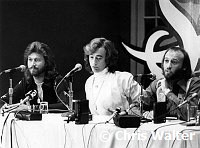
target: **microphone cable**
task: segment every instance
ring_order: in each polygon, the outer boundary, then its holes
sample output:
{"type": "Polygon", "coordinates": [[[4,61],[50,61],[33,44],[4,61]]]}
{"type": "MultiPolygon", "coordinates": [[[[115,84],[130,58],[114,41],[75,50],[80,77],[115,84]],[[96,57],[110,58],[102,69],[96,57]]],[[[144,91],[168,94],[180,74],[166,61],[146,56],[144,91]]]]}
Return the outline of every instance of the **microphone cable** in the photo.
{"type": "Polygon", "coordinates": [[[130,110],[132,114],[138,117],[144,118],[143,117],[143,116],[136,113],[132,110],[130,110]]]}
{"type": "Polygon", "coordinates": [[[95,123],[91,130],[90,131],[87,144],[87,148],[89,148],[89,145],[92,133],[93,129],[99,124],[105,124],[105,122],[98,122],[100,123],[95,123]]]}
{"type": "MultiPolygon", "coordinates": [[[[70,147],[69,142],[67,143],[67,140],[66,139],[67,139],[66,137],[67,137],[67,135],[69,135],[70,132],[67,131],[68,130],[66,126],[66,123],[64,123],[65,138],[64,139],[66,140],[64,141],[64,148],[66,147],[66,145],[69,147],[70,147]],[[68,144],[68,145],[67,144],[68,144]]],[[[70,138],[70,141],[72,141],[71,136],[68,136],[70,138]]],[[[72,144],[71,144],[71,147],[72,147],[72,144]]],[[[72,143],[72,142],[71,143],[72,143]]]]}
{"type": "MultiPolygon", "coordinates": [[[[198,131],[200,131],[199,129],[184,129],[178,133],[182,133],[183,135],[183,132],[189,130],[189,132],[198,131]]],[[[174,144],[176,140],[176,136],[172,143],[171,148],[173,148],[174,144]]]]}
{"type": "MultiPolygon", "coordinates": [[[[156,118],[157,119],[158,119],[164,116],[177,109],[179,109],[179,106],[176,107],[172,110],[171,110],[166,113],[161,115],[156,118]]],[[[145,117],[141,115],[141,117],[140,115],[141,119],[145,119],[147,121],[145,122],[150,122],[156,119],[153,119],[155,118],[151,119],[143,118],[145,117]]],[[[178,124],[176,122],[175,124],[165,125],[161,126],[154,130],[155,133],[159,128],[161,128],[167,126],[174,125],[178,124]]],[[[147,143],[146,148],[148,148],[149,143],[152,136],[152,134],[151,134],[147,143]]],[[[131,139],[132,139],[132,135],[131,137],[126,147],[128,147],[129,144],[131,139]]],[[[131,110],[132,114],[133,112],[134,114],[139,116],[139,115],[135,113],[132,111],[131,110]]],[[[133,132],[136,133],[134,132],[138,130],[140,126],[133,132]]],[[[181,123],[185,123],[188,121],[184,121],[181,123]]]]}
{"type": "Polygon", "coordinates": [[[11,111],[19,107],[19,105],[18,105],[14,107],[9,109],[6,111],[5,112],[3,111],[4,112],[0,114],[2,114],[10,112],[13,112],[11,111]]]}
{"type": "MultiPolygon", "coordinates": [[[[126,146],[126,148],[128,148],[129,145],[131,140],[132,140],[133,135],[132,134],[126,146]]],[[[138,128],[141,126],[137,127],[133,133],[135,133],[138,129],[138,128]]],[[[140,141],[138,140],[137,140],[138,142],[140,141]]]]}
{"type": "MultiPolygon", "coordinates": [[[[171,112],[181,108],[181,106],[190,102],[191,98],[189,100],[187,100],[187,102],[184,103],[184,104],[182,104],[181,103],[174,108],[174,109],[168,111],[169,111],[163,114],[159,115],[158,117],[152,119],[149,119],[149,120],[152,120],[152,121],[156,119],[159,119],[165,116],[171,112]],[[181,104],[181,105],[180,105],[181,104]]],[[[197,94],[194,97],[197,97],[197,94]]],[[[181,111],[179,110],[181,114],[181,111]]],[[[194,93],[195,94],[195,93],[194,93]]],[[[183,101],[184,102],[184,101],[183,101]]]]}
{"type": "MultiPolygon", "coordinates": [[[[165,116],[171,112],[176,110],[179,109],[180,109],[181,106],[177,105],[174,109],[170,110],[164,114],[162,114],[156,118],[150,119],[148,120],[154,121],[152,120],[159,119],[165,116]]],[[[180,111],[181,110],[179,110],[179,111],[180,111]]]]}
{"type": "MultiPolygon", "coordinates": [[[[29,91],[29,92],[25,94],[25,98],[22,102],[14,104],[12,104],[9,106],[13,105],[15,105],[9,108],[8,107],[6,111],[2,110],[4,112],[2,114],[9,112],[11,112],[17,108],[21,105],[28,101],[33,99],[34,96],[36,96],[36,90],[33,90],[29,91]],[[27,99],[28,96],[30,99],[27,99]]],[[[3,108],[6,109],[6,108],[7,107],[3,108]]]]}
{"type": "Polygon", "coordinates": [[[65,78],[64,76],[59,82],[58,84],[54,86],[54,90],[56,94],[57,97],[61,102],[68,110],[69,112],[70,110],[70,109],[68,105],[60,98],[57,91],[58,87],[63,81],[65,78]]]}
{"type": "Polygon", "coordinates": [[[82,137],[84,148],[85,148],[85,144],[84,133],[84,128],[86,125],[85,123],[82,127],[82,131],[81,129],[82,133],[82,137]]]}
{"type": "MultiPolygon", "coordinates": [[[[152,135],[154,132],[155,134],[157,130],[164,127],[174,125],[179,124],[181,123],[174,123],[172,124],[164,125],[157,128],[153,131],[153,133],[152,132],[149,138],[147,143],[146,148],[148,148],[148,146],[150,142],[152,135]]],[[[183,123],[188,122],[186,121],[182,121],[184,122],[180,122],[183,123]]]]}
{"type": "Polygon", "coordinates": [[[50,113],[55,111],[60,112],[65,112],[67,110],[63,109],[48,109],[49,114],[50,113]]]}
{"type": "Polygon", "coordinates": [[[2,144],[4,130],[6,122],[7,122],[9,115],[10,117],[10,112],[9,112],[4,121],[1,133],[1,142],[2,144]]]}
{"type": "MultiPolygon", "coordinates": [[[[21,133],[25,140],[22,141],[25,142],[27,146],[27,148],[29,148],[30,147],[27,141],[28,141],[25,136],[25,135],[23,131],[21,127],[20,129],[20,127],[17,123],[16,121],[18,120],[12,119],[11,124],[11,128],[10,126],[11,130],[10,128],[11,132],[11,135],[14,134],[15,134],[15,139],[17,147],[20,148],[18,138],[17,139],[18,135],[17,137],[16,127],[18,127],[21,132],[21,133]],[[13,134],[12,132],[12,126],[13,128],[13,134]]],[[[10,142],[12,143],[12,142],[14,139],[10,142]]]]}
{"type": "Polygon", "coordinates": [[[13,148],[13,143],[12,140],[13,142],[12,138],[13,139],[12,126],[12,125],[15,120],[16,119],[11,119],[10,128],[10,140],[11,148],[13,148]]]}

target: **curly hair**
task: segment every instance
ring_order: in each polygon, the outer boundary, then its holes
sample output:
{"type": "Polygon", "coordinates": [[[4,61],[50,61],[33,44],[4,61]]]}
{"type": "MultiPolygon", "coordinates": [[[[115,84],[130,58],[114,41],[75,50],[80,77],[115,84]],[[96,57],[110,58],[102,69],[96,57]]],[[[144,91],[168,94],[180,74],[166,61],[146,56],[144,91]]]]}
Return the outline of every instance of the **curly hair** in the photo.
{"type": "Polygon", "coordinates": [[[89,55],[93,54],[94,53],[100,48],[104,48],[106,52],[105,62],[107,67],[108,67],[108,71],[114,73],[116,71],[118,56],[118,52],[115,48],[114,43],[113,43],[105,38],[101,37],[102,38],[95,38],[89,42],[86,46],[83,47],[84,52],[84,56],[85,68],[88,72],[93,73],[89,63],[89,55]]]}
{"type": "Polygon", "coordinates": [[[161,65],[162,70],[163,72],[163,65],[166,53],[170,50],[178,52],[176,51],[178,51],[182,52],[184,56],[182,70],[181,78],[185,79],[186,80],[190,79],[192,76],[192,72],[190,59],[188,54],[183,48],[179,47],[171,47],[169,48],[168,48],[164,54],[161,65]]]}
{"type": "MultiPolygon", "coordinates": [[[[28,56],[32,53],[34,52],[39,54],[43,56],[45,61],[45,79],[49,79],[55,76],[56,75],[57,75],[55,60],[55,59],[51,51],[51,50],[48,45],[45,44],[37,41],[30,43],[27,47],[24,53],[24,65],[26,65],[27,67],[28,56]]],[[[25,78],[28,82],[32,77],[28,69],[26,69],[25,74],[24,72],[25,78]]]]}

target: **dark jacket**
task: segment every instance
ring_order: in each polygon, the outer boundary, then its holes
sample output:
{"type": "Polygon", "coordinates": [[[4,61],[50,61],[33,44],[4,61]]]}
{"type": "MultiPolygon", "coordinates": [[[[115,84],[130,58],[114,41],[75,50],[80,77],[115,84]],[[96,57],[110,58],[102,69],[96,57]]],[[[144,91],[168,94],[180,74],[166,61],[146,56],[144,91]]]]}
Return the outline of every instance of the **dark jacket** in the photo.
{"type": "MultiPolygon", "coordinates": [[[[60,75],[47,79],[44,79],[44,83],[42,84],[43,94],[43,101],[47,101],[49,105],[48,104],[49,109],[67,109],[60,100],[61,99],[64,103],[68,105],[68,98],[65,94],[67,93],[68,89],[66,81],[63,81],[59,86],[57,90],[57,95],[58,93],[59,98],[57,97],[55,89],[58,84],[62,78],[60,75]]],[[[25,97],[25,94],[32,90],[37,90],[37,86],[34,81],[35,80],[31,79],[28,81],[24,80],[26,79],[24,78],[14,87],[13,92],[13,97],[12,104],[19,103],[22,98],[22,101],[25,97]]],[[[30,102],[31,105],[36,105],[38,104],[37,101],[38,96],[36,95],[30,102]]],[[[4,99],[4,101],[8,103],[9,101],[9,97],[7,93],[6,96],[4,99]]]]}

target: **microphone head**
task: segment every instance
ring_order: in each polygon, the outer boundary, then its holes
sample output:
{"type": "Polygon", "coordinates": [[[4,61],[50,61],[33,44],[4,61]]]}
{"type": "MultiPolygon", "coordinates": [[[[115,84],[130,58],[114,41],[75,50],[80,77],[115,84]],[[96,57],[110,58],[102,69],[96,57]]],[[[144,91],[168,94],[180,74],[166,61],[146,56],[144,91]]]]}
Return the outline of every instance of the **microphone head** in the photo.
{"type": "Polygon", "coordinates": [[[26,66],[24,65],[20,65],[17,69],[21,70],[21,72],[25,72],[26,68],[26,66]]]}
{"type": "Polygon", "coordinates": [[[119,107],[118,107],[115,109],[116,113],[120,113],[121,112],[121,108],[119,107]]]}
{"type": "Polygon", "coordinates": [[[189,101],[193,99],[194,98],[199,97],[199,93],[193,93],[189,99],[189,101]]]}
{"type": "Polygon", "coordinates": [[[79,63],[78,62],[75,66],[76,71],[80,71],[82,69],[82,65],[79,63]]]}
{"type": "Polygon", "coordinates": [[[135,104],[130,104],[129,109],[129,110],[136,106],[135,104]]]}
{"type": "Polygon", "coordinates": [[[149,79],[154,80],[156,79],[156,75],[152,73],[150,73],[151,77],[151,78],[149,79]]]}
{"type": "Polygon", "coordinates": [[[20,66],[10,69],[5,70],[1,73],[7,73],[14,72],[20,70],[22,72],[24,72],[26,70],[26,66],[24,65],[20,65],[20,66]]]}

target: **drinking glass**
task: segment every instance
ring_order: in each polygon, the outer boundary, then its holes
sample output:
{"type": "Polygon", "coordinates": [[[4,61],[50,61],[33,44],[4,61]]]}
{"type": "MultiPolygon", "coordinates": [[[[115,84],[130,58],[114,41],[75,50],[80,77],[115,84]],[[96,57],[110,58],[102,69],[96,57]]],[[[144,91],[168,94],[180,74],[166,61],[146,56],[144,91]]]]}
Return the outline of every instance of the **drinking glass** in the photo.
{"type": "Polygon", "coordinates": [[[40,102],[40,113],[45,114],[49,113],[48,112],[48,102],[40,102]]]}

